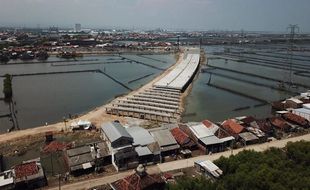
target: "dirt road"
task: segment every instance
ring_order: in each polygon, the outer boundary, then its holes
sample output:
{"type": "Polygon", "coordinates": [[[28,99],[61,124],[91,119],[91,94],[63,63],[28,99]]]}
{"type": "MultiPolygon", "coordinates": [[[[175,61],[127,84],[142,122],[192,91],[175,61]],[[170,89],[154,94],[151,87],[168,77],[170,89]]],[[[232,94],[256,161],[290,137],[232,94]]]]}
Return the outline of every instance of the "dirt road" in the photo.
{"type": "MultiPolygon", "coordinates": [[[[17,131],[9,132],[11,133],[0,134],[0,143],[4,143],[5,142],[15,140],[13,139],[27,138],[27,136],[31,136],[43,134],[46,132],[51,131],[56,131],[67,130],[65,126],[64,122],[59,122],[59,123],[28,129],[17,131]]],[[[120,117],[113,115],[107,114],[105,110],[107,106],[111,106],[110,103],[107,104],[99,107],[91,111],[80,117],[73,120],[67,121],[67,126],[74,121],[83,120],[88,120],[90,121],[97,126],[99,126],[104,122],[112,121],[114,120],[118,120],[123,124],[127,123],[125,118],[124,117],[120,117]]],[[[179,57],[176,63],[171,66],[158,76],[156,77],[150,82],[146,84],[140,88],[129,93],[129,95],[132,94],[139,92],[151,87],[155,82],[159,80],[166,75],[177,65],[182,61],[184,53],[180,53],[179,57]]],[[[121,97],[117,97],[119,98],[123,98],[123,96],[121,97]]],[[[128,95],[123,95],[126,96],[128,95]]]]}

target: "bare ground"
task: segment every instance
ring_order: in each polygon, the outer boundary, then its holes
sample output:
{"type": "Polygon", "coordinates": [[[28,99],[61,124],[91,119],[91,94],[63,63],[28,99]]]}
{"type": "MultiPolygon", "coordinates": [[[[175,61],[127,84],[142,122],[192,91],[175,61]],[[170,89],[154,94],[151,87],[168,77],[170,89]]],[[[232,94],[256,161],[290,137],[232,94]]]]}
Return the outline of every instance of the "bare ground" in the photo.
{"type": "MultiPolygon", "coordinates": [[[[106,106],[110,106],[111,102],[107,104],[99,107],[77,118],[67,121],[67,124],[61,122],[54,124],[27,129],[3,134],[0,135],[0,144],[14,140],[17,141],[21,140],[22,141],[31,142],[31,139],[36,138],[43,135],[47,132],[52,131],[54,132],[67,131],[69,130],[67,126],[73,121],[84,120],[88,120],[92,122],[96,127],[100,126],[103,122],[107,122],[117,120],[124,124],[128,123],[127,122],[126,118],[112,115],[106,113],[106,106]]],[[[159,80],[172,70],[176,65],[180,63],[183,58],[183,53],[180,53],[179,57],[177,62],[166,70],[160,75],[158,76],[150,82],[138,89],[129,93],[128,96],[133,94],[151,87],[155,82],[159,80]]],[[[125,96],[117,97],[122,99],[125,96]]]]}

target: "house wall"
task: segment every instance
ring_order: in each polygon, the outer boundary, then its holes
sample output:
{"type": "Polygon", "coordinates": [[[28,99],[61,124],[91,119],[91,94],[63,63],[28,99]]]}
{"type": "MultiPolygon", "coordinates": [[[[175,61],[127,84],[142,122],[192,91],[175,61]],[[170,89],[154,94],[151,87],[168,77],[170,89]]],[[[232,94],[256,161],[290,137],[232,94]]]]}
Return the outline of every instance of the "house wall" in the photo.
{"type": "Polygon", "coordinates": [[[133,143],[131,139],[125,138],[124,139],[123,137],[113,142],[111,142],[111,146],[114,148],[115,148],[131,145],[133,143]]]}
{"type": "Polygon", "coordinates": [[[206,145],[202,142],[199,139],[198,142],[199,145],[198,145],[202,151],[203,151],[207,154],[212,153],[210,152],[214,153],[223,151],[225,147],[223,143],[218,144],[206,145]]]}

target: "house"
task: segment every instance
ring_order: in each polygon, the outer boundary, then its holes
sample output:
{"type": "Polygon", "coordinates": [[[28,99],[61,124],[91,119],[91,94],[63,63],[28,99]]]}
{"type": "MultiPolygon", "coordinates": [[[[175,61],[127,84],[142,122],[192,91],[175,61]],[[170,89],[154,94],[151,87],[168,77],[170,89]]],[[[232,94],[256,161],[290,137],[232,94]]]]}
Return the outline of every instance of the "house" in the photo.
{"type": "Polygon", "coordinates": [[[160,148],[161,155],[161,159],[166,156],[176,155],[178,152],[180,147],[176,141],[168,128],[157,128],[149,130],[151,135],[153,136],[156,141],[157,141],[160,148]]]}
{"type": "Polygon", "coordinates": [[[202,161],[195,161],[194,165],[197,171],[204,173],[205,175],[211,179],[216,179],[220,177],[223,173],[223,171],[217,166],[212,162],[209,160],[206,160],[202,161]]]}
{"type": "Polygon", "coordinates": [[[133,140],[133,146],[134,146],[139,158],[139,163],[142,164],[149,164],[156,163],[160,161],[160,152],[159,148],[151,148],[155,146],[156,146],[157,143],[152,135],[145,129],[141,127],[130,127],[126,129],[128,133],[132,136],[133,140]]]}
{"type": "Polygon", "coordinates": [[[266,137],[268,137],[273,136],[274,132],[274,130],[270,122],[267,121],[269,120],[264,119],[262,120],[257,120],[256,123],[258,125],[259,129],[265,133],[266,137]]]}
{"type": "Polygon", "coordinates": [[[239,134],[240,139],[243,143],[243,145],[244,145],[247,146],[245,145],[255,144],[259,142],[259,138],[252,133],[250,132],[244,132],[239,134]]]}
{"type": "Polygon", "coordinates": [[[39,158],[36,159],[22,162],[24,163],[17,165],[16,164],[13,168],[12,166],[13,176],[16,190],[17,189],[35,189],[43,187],[47,185],[47,182],[45,174],[39,158]]]}
{"type": "Polygon", "coordinates": [[[289,132],[290,128],[291,128],[290,125],[288,125],[286,121],[283,119],[279,117],[274,117],[269,119],[272,126],[278,131],[285,132],[289,132]]]}
{"type": "MultiPolygon", "coordinates": [[[[256,122],[257,121],[255,121],[251,123],[250,127],[247,127],[246,129],[247,131],[252,133],[253,134],[257,137],[258,137],[260,143],[266,142],[267,138],[266,134],[261,130],[256,122]]],[[[240,134],[239,135],[240,137],[240,134]]]]}
{"type": "Polygon", "coordinates": [[[296,108],[301,108],[303,103],[302,101],[296,98],[289,98],[291,99],[287,99],[286,102],[286,107],[291,108],[298,109],[296,108]]]}
{"type": "MultiPolygon", "coordinates": [[[[267,136],[266,136],[265,132],[264,132],[260,129],[260,125],[259,124],[255,118],[251,116],[246,116],[239,120],[240,124],[245,127],[248,132],[250,132],[255,135],[255,136],[259,138],[259,142],[265,142],[267,140],[267,136]]],[[[239,136],[240,138],[240,135],[239,136]]]]}
{"type": "Polygon", "coordinates": [[[234,120],[232,119],[227,119],[229,120],[225,120],[222,124],[223,129],[225,130],[232,136],[236,139],[240,138],[239,137],[238,135],[242,132],[245,132],[245,128],[239,124],[234,120]]]}
{"type": "Polygon", "coordinates": [[[196,145],[190,137],[183,131],[178,127],[176,127],[170,130],[170,131],[173,136],[181,147],[184,149],[192,149],[197,146],[196,145]]]}
{"type": "Polygon", "coordinates": [[[298,125],[302,127],[307,128],[309,127],[309,121],[308,121],[303,117],[290,112],[283,114],[283,118],[288,121],[298,125]]]}
{"type": "Polygon", "coordinates": [[[306,107],[303,108],[295,109],[292,110],[292,113],[300,116],[308,120],[309,122],[310,120],[310,109],[309,109],[306,107]]]}
{"type": "Polygon", "coordinates": [[[102,138],[106,143],[108,147],[110,153],[112,157],[112,163],[118,171],[137,167],[138,163],[138,155],[133,145],[134,141],[133,138],[123,126],[118,122],[106,122],[108,123],[103,123],[101,127],[101,136],[102,138]]]}
{"type": "Polygon", "coordinates": [[[218,152],[223,151],[226,147],[227,145],[231,145],[231,143],[234,139],[234,137],[228,135],[224,135],[223,131],[215,124],[207,120],[202,121],[204,122],[198,123],[187,123],[188,127],[195,138],[199,148],[206,152],[204,153],[218,152]]]}
{"type": "Polygon", "coordinates": [[[9,190],[14,189],[15,185],[13,176],[13,172],[12,170],[9,170],[5,171],[1,173],[0,174],[0,189],[3,190],[9,190]]]}
{"type": "Polygon", "coordinates": [[[133,174],[126,177],[122,179],[116,181],[112,183],[111,184],[112,189],[117,190],[154,190],[165,189],[165,182],[160,174],[149,174],[147,173],[145,168],[143,165],[139,165],[133,174]]]}
{"type": "Polygon", "coordinates": [[[127,147],[131,147],[133,143],[133,139],[131,136],[123,126],[118,122],[106,122],[108,123],[103,123],[101,127],[101,135],[102,139],[106,142],[111,153],[115,149],[127,147]]]}
{"type": "Polygon", "coordinates": [[[79,175],[92,172],[96,170],[100,170],[101,167],[107,164],[111,164],[111,158],[110,154],[109,154],[106,146],[104,142],[100,142],[98,143],[94,143],[65,150],[65,154],[64,154],[67,166],[68,167],[71,174],[75,175],[79,175]]]}

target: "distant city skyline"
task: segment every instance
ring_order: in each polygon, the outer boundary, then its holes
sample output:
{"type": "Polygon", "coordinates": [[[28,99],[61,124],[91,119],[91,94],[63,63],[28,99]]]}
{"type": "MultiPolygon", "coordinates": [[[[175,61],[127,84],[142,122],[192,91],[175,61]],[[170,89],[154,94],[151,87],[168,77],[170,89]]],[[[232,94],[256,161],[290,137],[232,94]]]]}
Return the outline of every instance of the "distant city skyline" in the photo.
{"type": "Polygon", "coordinates": [[[74,28],[76,23],[80,23],[83,28],[102,28],[151,29],[160,28],[174,30],[228,30],[263,31],[286,32],[288,24],[298,24],[302,32],[310,32],[310,11],[308,11],[310,4],[310,0],[299,0],[295,1],[289,0],[192,0],[97,0],[52,0],[1,0],[0,13],[0,26],[27,27],[46,27],[53,26],[70,28],[74,28]]]}

